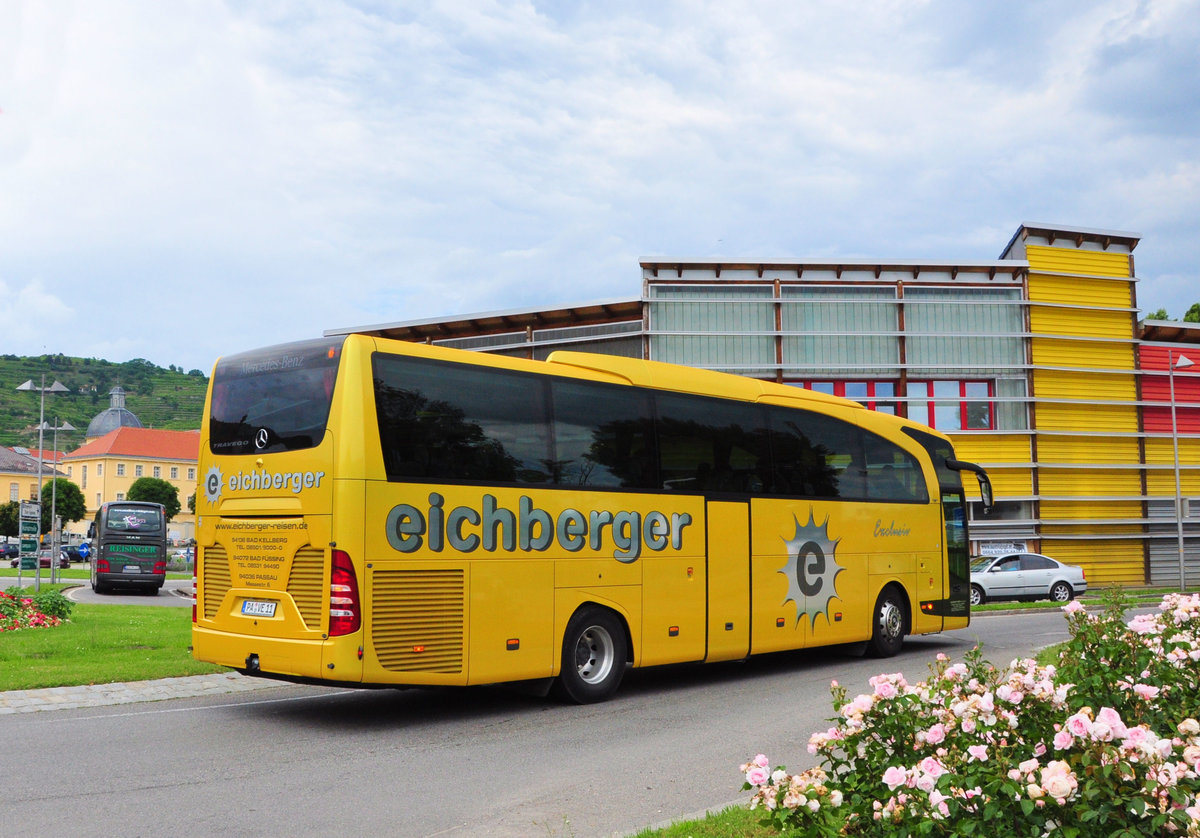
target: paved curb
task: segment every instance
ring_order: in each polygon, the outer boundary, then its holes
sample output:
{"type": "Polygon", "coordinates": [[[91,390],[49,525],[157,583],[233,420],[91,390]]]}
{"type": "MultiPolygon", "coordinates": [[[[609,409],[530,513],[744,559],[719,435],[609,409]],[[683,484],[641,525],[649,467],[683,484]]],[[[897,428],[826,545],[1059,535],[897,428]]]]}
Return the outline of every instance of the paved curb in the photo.
{"type": "Polygon", "coordinates": [[[247,691],[280,686],[281,682],[264,679],[246,677],[236,672],[139,681],[0,692],[0,715],[116,705],[247,691]]]}

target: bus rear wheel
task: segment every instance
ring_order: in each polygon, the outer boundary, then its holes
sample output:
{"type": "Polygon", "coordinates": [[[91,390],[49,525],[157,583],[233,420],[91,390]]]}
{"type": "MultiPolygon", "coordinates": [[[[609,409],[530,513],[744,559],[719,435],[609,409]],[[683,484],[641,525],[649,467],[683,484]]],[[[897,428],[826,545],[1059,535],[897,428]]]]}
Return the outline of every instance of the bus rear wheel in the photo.
{"type": "Polygon", "coordinates": [[[891,657],[899,652],[903,644],[907,619],[906,602],[894,587],[888,587],[881,593],[876,603],[873,620],[873,630],[869,649],[875,657],[891,657]]]}
{"type": "Polygon", "coordinates": [[[615,693],[623,677],[626,664],[627,637],[622,621],[610,610],[592,606],[581,609],[572,616],[563,637],[561,668],[554,690],[561,698],[580,704],[593,703],[607,700],[615,693]]]}

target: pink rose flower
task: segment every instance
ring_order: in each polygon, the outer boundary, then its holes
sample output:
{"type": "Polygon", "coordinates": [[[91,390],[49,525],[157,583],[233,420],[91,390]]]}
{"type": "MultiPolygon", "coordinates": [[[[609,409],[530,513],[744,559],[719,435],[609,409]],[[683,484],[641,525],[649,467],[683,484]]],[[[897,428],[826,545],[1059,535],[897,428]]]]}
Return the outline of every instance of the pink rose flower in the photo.
{"type": "Polygon", "coordinates": [[[894,791],[901,786],[905,785],[908,780],[908,774],[904,769],[897,766],[891,766],[883,772],[882,780],[888,787],[890,791],[894,791]]]}

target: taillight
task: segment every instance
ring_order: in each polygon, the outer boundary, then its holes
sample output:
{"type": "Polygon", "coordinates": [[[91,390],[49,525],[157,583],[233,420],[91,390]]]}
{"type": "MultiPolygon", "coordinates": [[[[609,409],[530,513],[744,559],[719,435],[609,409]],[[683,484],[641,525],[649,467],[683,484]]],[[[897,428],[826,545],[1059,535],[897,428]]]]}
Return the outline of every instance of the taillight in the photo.
{"type": "Polygon", "coordinates": [[[157,575],[158,574],[165,574],[166,570],[166,561],[156,561],[153,566],[153,573],[157,575]]]}
{"type": "Polygon", "coordinates": [[[343,551],[333,549],[329,603],[330,607],[329,636],[347,635],[358,631],[361,624],[361,613],[356,575],[349,555],[343,551]]]}
{"type": "Polygon", "coordinates": [[[108,573],[110,568],[109,567],[109,563],[107,559],[96,559],[96,571],[102,573],[108,573]]]}

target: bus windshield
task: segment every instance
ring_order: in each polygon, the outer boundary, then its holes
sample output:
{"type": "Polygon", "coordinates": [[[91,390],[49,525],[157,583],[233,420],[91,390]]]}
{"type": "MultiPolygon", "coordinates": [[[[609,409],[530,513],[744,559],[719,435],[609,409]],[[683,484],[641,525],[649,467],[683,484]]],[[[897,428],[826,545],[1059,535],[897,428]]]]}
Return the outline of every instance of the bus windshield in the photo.
{"type": "Polygon", "coordinates": [[[163,518],[160,508],[153,506],[133,506],[117,504],[108,506],[104,526],[108,532],[124,532],[144,534],[154,534],[161,533],[163,529],[163,518]]]}
{"type": "Polygon", "coordinates": [[[340,355],[342,339],[318,339],[279,346],[263,351],[249,352],[222,358],[218,363],[213,376],[209,435],[210,449],[214,454],[242,454],[311,448],[319,444],[324,436],[340,355]]]}

